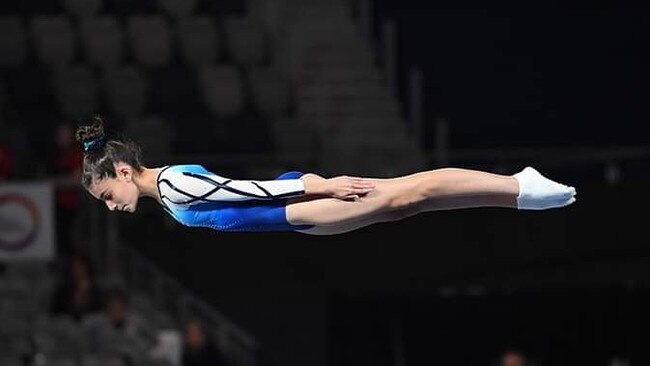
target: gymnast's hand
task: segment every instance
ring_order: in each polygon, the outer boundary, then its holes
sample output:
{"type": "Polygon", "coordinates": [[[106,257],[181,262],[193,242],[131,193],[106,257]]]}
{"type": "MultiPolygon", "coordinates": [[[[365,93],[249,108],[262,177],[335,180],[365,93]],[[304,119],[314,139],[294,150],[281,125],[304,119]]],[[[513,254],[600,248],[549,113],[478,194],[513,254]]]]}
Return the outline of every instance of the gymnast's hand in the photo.
{"type": "Polygon", "coordinates": [[[346,200],[355,200],[362,196],[363,196],[372,191],[375,187],[374,182],[368,179],[346,176],[338,176],[333,178],[323,179],[321,178],[305,179],[305,194],[323,195],[346,200]]]}

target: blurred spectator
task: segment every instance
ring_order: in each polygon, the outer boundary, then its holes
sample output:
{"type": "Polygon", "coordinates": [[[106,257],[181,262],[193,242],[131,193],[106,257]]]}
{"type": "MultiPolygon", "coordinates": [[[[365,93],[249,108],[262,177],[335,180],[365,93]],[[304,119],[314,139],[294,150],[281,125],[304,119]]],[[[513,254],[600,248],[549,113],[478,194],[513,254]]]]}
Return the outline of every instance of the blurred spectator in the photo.
{"type": "Polygon", "coordinates": [[[52,159],[49,165],[49,170],[48,174],[53,178],[69,180],[71,185],[67,186],[60,186],[56,188],[56,209],[57,231],[57,250],[59,257],[64,258],[71,254],[75,246],[73,242],[73,230],[80,204],[81,192],[76,183],[80,181],[81,168],[83,160],[83,150],[76,142],[74,135],[74,130],[70,124],[65,122],[58,125],[55,132],[55,149],[52,155],[52,159]]]}
{"type": "Polygon", "coordinates": [[[14,174],[15,164],[15,159],[13,154],[8,144],[4,141],[0,139],[0,181],[8,180],[12,178],[14,174]]]}
{"type": "Polygon", "coordinates": [[[190,320],[185,326],[184,332],[185,344],[182,357],[182,366],[216,366],[227,365],[222,354],[213,341],[207,337],[199,320],[190,320]]]}
{"type": "Polygon", "coordinates": [[[104,312],[86,319],[84,326],[87,332],[90,350],[94,353],[120,355],[128,365],[136,365],[146,360],[155,343],[155,334],[149,328],[145,320],[130,309],[127,293],[121,289],[112,289],[107,293],[104,312]]]}
{"type": "Polygon", "coordinates": [[[77,321],[81,321],[85,315],[102,311],[103,301],[101,291],[96,281],[94,270],[89,258],[78,253],[71,256],[58,285],[54,290],[50,305],[50,312],[52,316],[68,315],[77,321]]]}
{"type": "Polygon", "coordinates": [[[508,349],[503,352],[500,357],[499,366],[526,366],[527,362],[525,354],[521,351],[516,349],[508,349]]]}

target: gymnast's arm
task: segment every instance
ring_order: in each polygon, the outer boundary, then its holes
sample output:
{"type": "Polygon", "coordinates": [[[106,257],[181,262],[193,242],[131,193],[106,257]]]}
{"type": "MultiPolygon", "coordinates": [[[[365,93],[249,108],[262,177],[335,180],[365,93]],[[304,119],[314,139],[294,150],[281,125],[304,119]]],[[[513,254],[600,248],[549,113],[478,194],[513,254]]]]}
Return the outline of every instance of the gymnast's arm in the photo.
{"type": "Polygon", "coordinates": [[[187,202],[196,200],[217,201],[275,200],[306,195],[321,195],[339,198],[355,198],[370,191],[374,188],[374,184],[368,180],[343,176],[327,179],[319,178],[309,175],[303,175],[303,179],[263,180],[235,180],[220,176],[213,173],[175,172],[165,176],[160,182],[161,189],[168,198],[177,203],[187,202]]]}

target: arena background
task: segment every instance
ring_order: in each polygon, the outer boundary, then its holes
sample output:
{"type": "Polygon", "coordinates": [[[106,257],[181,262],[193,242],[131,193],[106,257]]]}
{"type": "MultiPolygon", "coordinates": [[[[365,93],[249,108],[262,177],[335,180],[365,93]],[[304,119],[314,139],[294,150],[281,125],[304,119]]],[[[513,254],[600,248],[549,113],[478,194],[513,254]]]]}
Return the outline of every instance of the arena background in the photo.
{"type": "MultiPolygon", "coordinates": [[[[645,208],[649,202],[648,74],[650,26],[647,7],[619,1],[505,2],[382,0],[298,1],[123,0],[65,1],[31,0],[0,5],[2,141],[15,160],[1,192],[21,192],[33,183],[52,188],[49,198],[56,207],[54,189],[74,189],[80,196],[70,222],[54,206],[52,252],[36,259],[2,248],[0,356],[1,365],[36,364],[90,366],[95,354],[80,346],[81,325],[71,325],[63,337],[47,311],[47,302],[68,260],[62,247],[89,252],[103,288],[125,287],[156,336],[168,332],[182,336],[188,319],[199,318],[233,366],[456,365],[498,365],[505,351],[520,350],[531,365],[646,365],[650,269],[645,208]],[[480,209],[438,212],[333,237],[314,237],[289,233],[227,233],[178,225],[152,202],[144,200],[135,215],[111,213],[80,189],[77,181],[52,170],[50,163],[61,121],[73,124],[102,114],[111,130],[141,141],[148,166],[195,162],[230,178],[268,179],[289,168],[333,174],[392,176],[426,168],[454,166],[514,173],[528,164],[578,189],[577,203],[565,209],[536,212],[495,209],[480,209]],[[67,224],[72,228],[69,237],[61,234],[67,224]]],[[[158,355],[136,361],[124,350],[95,358],[106,365],[149,364],[184,366],[160,337],[158,355]]],[[[22,212],[5,199],[2,209],[3,245],[20,236],[11,219],[22,212]]],[[[38,205],[49,202],[35,195],[38,205]]]]}

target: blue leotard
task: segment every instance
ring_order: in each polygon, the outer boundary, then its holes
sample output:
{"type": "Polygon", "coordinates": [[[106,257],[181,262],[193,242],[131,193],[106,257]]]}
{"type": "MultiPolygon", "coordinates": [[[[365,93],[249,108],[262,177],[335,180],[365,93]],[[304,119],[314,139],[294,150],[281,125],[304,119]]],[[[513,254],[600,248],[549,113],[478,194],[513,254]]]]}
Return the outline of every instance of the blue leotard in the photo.
{"type": "Polygon", "coordinates": [[[261,181],[229,179],[212,173],[200,165],[173,165],[163,168],[156,181],[163,206],[172,217],[183,225],[207,227],[222,231],[287,231],[302,230],[314,227],[310,225],[291,225],[286,218],[286,202],[288,198],[304,195],[304,183],[300,178],[303,173],[296,171],[285,172],[274,180],[261,181]]]}

